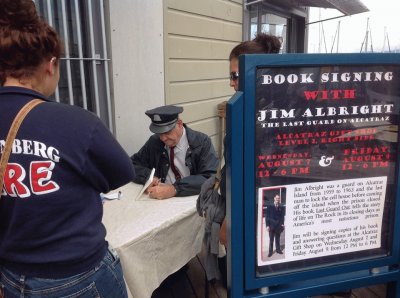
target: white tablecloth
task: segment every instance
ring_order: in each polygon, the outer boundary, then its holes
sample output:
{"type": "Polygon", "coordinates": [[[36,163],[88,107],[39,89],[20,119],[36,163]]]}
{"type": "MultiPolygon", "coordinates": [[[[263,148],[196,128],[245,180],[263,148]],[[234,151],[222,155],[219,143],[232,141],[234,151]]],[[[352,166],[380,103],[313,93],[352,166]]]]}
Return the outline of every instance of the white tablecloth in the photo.
{"type": "Polygon", "coordinates": [[[152,292],[156,289],[167,276],[179,269],[200,252],[202,244],[204,229],[204,220],[196,213],[196,202],[197,196],[181,197],[176,197],[164,200],[157,200],[151,199],[144,195],[138,200],[134,200],[142,186],[130,183],[117,190],[122,191],[122,198],[118,200],[106,201],[104,205],[104,211],[103,222],[107,230],[107,240],[117,251],[120,257],[127,285],[131,294],[135,298],[142,298],[151,297],[152,292]]]}

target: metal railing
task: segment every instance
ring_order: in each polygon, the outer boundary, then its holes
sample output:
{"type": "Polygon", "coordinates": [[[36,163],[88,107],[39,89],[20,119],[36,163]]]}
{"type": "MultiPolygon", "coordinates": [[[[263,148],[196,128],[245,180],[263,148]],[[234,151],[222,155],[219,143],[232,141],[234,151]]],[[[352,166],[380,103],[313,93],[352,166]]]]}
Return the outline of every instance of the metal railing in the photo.
{"type": "Polygon", "coordinates": [[[104,8],[104,0],[34,0],[40,14],[60,35],[64,42],[64,54],[61,60],[60,81],[56,91],[53,97],[55,101],[79,106],[93,112],[104,121],[111,131],[113,131],[113,121],[110,91],[109,68],[108,64],[110,60],[107,55],[107,47],[104,8]]]}

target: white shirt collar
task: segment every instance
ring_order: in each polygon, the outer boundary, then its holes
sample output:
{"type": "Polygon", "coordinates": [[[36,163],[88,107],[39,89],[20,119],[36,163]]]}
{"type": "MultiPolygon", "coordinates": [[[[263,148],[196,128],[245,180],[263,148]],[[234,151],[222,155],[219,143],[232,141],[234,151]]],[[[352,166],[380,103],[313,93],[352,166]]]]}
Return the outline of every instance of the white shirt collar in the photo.
{"type": "MultiPolygon", "coordinates": [[[[186,133],[186,130],[184,126],[183,128],[183,132],[181,137],[178,143],[175,147],[174,152],[185,150],[189,147],[188,141],[186,133]]],[[[167,146],[164,147],[167,149],[169,149],[169,147],[167,146]]]]}

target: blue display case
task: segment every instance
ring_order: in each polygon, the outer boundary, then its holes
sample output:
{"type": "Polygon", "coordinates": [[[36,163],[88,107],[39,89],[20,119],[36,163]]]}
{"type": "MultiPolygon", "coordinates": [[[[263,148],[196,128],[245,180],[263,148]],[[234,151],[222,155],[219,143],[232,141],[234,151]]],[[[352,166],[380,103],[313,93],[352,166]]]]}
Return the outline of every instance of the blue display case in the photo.
{"type": "Polygon", "coordinates": [[[398,133],[400,110],[400,54],[269,54],[265,55],[242,55],[239,64],[239,90],[227,104],[227,216],[229,225],[228,270],[230,297],[303,297],[388,282],[391,295],[399,295],[399,237],[400,231],[399,176],[399,150],[398,133]]]}

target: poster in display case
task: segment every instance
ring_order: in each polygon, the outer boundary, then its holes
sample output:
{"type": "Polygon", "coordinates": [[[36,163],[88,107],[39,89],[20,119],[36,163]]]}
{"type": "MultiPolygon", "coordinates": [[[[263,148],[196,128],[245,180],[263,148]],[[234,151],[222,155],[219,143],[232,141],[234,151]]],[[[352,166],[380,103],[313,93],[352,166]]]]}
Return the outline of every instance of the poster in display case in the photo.
{"type": "MultiPolygon", "coordinates": [[[[233,267],[238,273],[243,267],[245,273],[243,291],[293,282],[366,270],[365,281],[375,278],[368,273],[372,268],[388,266],[387,280],[397,280],[398,271],[392,271],[391,264],[399,263],[399,205],[398,200],[399,168],[400,64],[400,56],[395,54],[350,54],[314,55],[298,54],[270,55],[243,55],[239,61],[240,90],[228,104],[228,149],[227,184],[230,188],[228,193],[232,201],[232,225],[236,230],[240,229],[239,223],[234,222],[236,218],[243,222],[243,237],[232,234],[232,257],[243,255],[243,261],[233,261],[233,267]]],[[[337,276],[337,284],[346,283],[337,276]]]]}
{"type": "Polygon", "coordinates": [[[397,130],[400,105],[400,89],[396,78],[400,78],[400,67],[387,65],[334,65],[290,67],[259,67],[256,74],[255,120],[255,164],[256,170],[255,177],[258,200],[258,223],[257,264],[263,274],[271,271],[282,263],[290,263],[290,268],[302,267],[305,263],[309,265],[335,262],[339,256],[341,261],[365,257],[390,254],[395,188],[395,166],[398,153],[398,135],[397,130]],[[274,236],[267,224],[269,211],[275,209],[272,196],[281,192],[285,188],[285,199],[284,234],[282,238],[282,249],[274,247],[271,252],[270,242],[274,236]]]}

